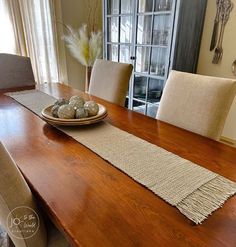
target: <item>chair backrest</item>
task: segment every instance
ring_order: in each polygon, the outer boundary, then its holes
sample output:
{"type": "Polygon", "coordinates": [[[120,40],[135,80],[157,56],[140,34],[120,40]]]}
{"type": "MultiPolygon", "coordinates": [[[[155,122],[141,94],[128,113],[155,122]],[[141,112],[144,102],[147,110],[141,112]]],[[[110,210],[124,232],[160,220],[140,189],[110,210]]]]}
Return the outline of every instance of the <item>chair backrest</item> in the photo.
{"type": "Polygon", "coordinates": [[[0,89],[17,87],[26,86],[30,86],[35,85],[35,81],[32,69],[30,58],[16,55],[0,53],[0,89]]]}
{"type": "Polygon", "coordinates": [[[16,247],[27,247],[31,246],[38,247],[47,247],[47,236],[42,217],[35,203],[31,192],[28,186],[13,160],[1,142],[0,143],[0,220],[1,224],[2,224],[16,247]],[[32,227],[31,229],[30,224],[32,227]]]}
{"type": "Polygon", "coordinates": [[[129,80],[132,72],[133,66],[130,64],[121,63],[103,60],[98,58],[95,62],[93,67],[90,81],[89,92],[91,94],[106,100],[119,105],[124,106],[124,104],[128,87],[129,80]]]}
{"type": "Polygon", "coordinates": [[[219,140],[221,134],[223,130],[224,124],[230,108],[236,93],[236,80],[206,76],[174,71],[171,72],[165,86],[157,114],[157,119],[158,119],[171,124],[198,134],[208,137],[212,139],[219,140]]]}

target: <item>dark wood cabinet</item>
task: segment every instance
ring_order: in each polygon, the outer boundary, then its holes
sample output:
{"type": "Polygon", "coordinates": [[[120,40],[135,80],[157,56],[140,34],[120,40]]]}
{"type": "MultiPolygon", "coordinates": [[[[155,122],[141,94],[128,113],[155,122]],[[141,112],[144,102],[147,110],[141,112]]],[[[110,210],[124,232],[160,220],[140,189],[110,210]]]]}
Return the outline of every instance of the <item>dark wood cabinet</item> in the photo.
{"type": "Polygon", "coordinates": [[[206,7],[207,0],[103,0],[104,36],[104,58],[110,60],[129,63],[133,63],[134,71],[129,86],[129,90],[127,96],[126,106],[133,110],[155,118],[168,74],[171,69],[189,72],[195,72],[196,70],[206,7]]]}

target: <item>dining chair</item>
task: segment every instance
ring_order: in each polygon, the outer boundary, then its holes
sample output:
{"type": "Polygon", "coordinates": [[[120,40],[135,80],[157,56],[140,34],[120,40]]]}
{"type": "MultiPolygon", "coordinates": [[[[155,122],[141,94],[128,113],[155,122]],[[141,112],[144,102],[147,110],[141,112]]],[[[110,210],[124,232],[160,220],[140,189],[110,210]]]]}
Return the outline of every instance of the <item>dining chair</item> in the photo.
{"type": "Polygon", "coordinates": [[[126,96],[129,82],[133,67],[131,64],[121,63],[115,62],[99,59],[97,59],[94,64],[91,75],[89,89],[88,93],[119,105],[124,106],[126,96]]]}
{"type": "Polygon", "coordinates": [[[7,247],[8,245],[8,240],[6,232],[2,226],[0,221],[0,247],[7,247]]]}
{"type": "MultiPolygon", "coordinates": [[[[15,247],[65,247],[70,246],[66,240],[54,226],[50,221],[46,224],[47,220],[42,215],[37,206],[34,198],[27,184],[10,155],[1,142],[0,143],[0,214],[0,221],[15,247]],[[35,228],[30,228],[33,224],[35,228]],[[28,231],[32,231],[32,233],[28,233],[28,231]]],[[[3,232],[1,236],[4,236],[3,232]]]]}
{"type": "Polygon", "coordinates": [[[157,119],[201,135],[215,140],[219,140],[221,134],[231,105],[236,93],[236,80],[221,78],[200,75],[176,71],[172,70],[167,79],[157,114],[157,119]]]}
{"type": "Polygon", "coordinates": [[[28,57],[21,56],[15,55],[10,54],[0,53],[0,89],[11,88],[16,87],[27,86],[31,86],[35,85],[35,81],[31,64],[30,58],[28,57]]]}

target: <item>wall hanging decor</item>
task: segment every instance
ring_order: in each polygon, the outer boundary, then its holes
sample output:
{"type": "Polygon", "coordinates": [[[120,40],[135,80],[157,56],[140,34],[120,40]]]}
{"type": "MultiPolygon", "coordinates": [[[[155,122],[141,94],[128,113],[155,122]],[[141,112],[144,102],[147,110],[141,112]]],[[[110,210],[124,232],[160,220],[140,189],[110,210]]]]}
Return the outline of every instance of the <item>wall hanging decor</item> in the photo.
{"type": "Polygon", "coordinates": [[[236,59],[235,59],[232,64],[232,65],[231,69],[233,74],[236,76],[236,59]]]}
{"type": "Polygon", "coordinates": [[[213,64],[217,64],[221,61],[223,53],[223,48],[222,46],[224,33],[225,27],[229,19],[230,13],[231,12],[233,8],[233,3],[230,1],[232,0],[217,0],[216,2],[217,8],[214,24],[212,36],[210,48],[210,51],[214,50],[214,54],[212,62],[213,64]],[[219,24],[220,25],[220,29],[219,38],[218,35],[219,24]],[[217,41],[218,38],[218,43],[217,41]]]}

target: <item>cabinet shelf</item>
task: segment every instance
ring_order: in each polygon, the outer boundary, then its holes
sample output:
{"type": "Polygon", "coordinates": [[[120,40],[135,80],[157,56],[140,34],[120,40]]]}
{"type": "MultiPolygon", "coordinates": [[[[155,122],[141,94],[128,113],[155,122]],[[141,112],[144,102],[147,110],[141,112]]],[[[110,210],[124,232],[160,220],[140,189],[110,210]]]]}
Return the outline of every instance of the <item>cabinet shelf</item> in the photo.
{"type": "Polygon", "coordinates": [[[136,47],[144,47],[159,48],[168,48],[168,45],[156,44],[135,44],[136,47]]]}
{"type": "Polygon", "coordinates": [[[149,15],[171,15],[172,13],[172,11],[168,10],[164,11],[160,11],[148,12],[144,12],[146,13],[141,12],[137,14],[138,16],[149,15]]]}
{"type": "Polygon", "coordinates": [[[146,102],[145,97],[133,97],[133,100],[138,102],[143,103],[145,104],[146,102]]]}
{"type": "MultiPolygon", "coordinates": [[[[164,48],[164,49],[168,48],[168,45],[156,44],[138,44],[140,43],[134,45],[137,47],[144,47],[159,48],[164,48]]],[[[107,41],[107,44],[110,45],[115,45],[128,46],[132,46],[132,44],[131,43],[123,42],[119,42],[107,41]]]]}
{"type": "Polygon", "coordinates": [[[150,98],[146,100],[146,97],[137,97],[135,96],[134,95],[133,100],[138,102],[145,103],[156,104],[160,102],[160,98],[150,98]]]}
{"type": "Polygon", "coordinates": [[[153,73],[150,73],[150,74],[147,72],[133,72],[134,75],[148,77],[146,78],[151,78],[164,81],[165,79],[165,77],[164,76],[160,76],[153,73]]]}
{"type": "MultiPolygon", "coordinates": [[[[172,13],[172,11],[168,10],[164,11],[160,11],[150,12],[143,12],[137,13],[137,16],[141,16],[156,15],[171,15],[172,13]]],[[[117,17],[128,17],[132,14],[130,13],[125,13],[121,14],[108,14],[107,16],[108,18],[117,17]]]]}

